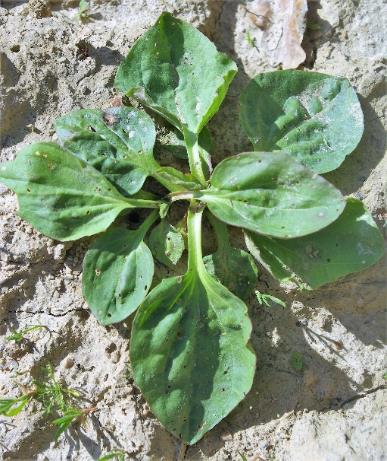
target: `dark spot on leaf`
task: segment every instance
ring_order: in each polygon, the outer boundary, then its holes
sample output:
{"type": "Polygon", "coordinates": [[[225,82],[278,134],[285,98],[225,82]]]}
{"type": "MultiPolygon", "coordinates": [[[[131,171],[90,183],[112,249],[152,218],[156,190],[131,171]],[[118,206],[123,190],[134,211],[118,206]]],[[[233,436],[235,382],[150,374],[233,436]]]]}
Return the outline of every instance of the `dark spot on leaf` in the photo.
{"type": "Polygon", "coordinates": [[[327,258],[327,262],[331,262],[331,259],[329,258],[327,258]]]}

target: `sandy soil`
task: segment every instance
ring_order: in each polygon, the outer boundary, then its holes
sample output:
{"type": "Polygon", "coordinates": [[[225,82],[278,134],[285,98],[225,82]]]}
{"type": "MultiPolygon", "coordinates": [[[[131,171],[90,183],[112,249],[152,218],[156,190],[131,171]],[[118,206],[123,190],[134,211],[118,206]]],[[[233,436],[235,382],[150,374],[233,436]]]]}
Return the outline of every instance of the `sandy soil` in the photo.
{"type": "MultiPolygon", "coordinates": [[[[200,442],[186,451],[187,460],[239,460],[243,454],[249,460],[324,461],[385,459],[386,441],[383,437],[383,407],[386,327],[385,302],[387,298],[385,260],[374,267],[317,291],[304,294],[281,287],[266,274],[262,272],[258,286],[285,300],[288,307],[261,308],[252,298],[249,304],[253,325],[252,342],[258,357],[258,366],[252,391],[238,407],[200,442]],[[289,362],[293,351],[302,354],[306,366],[300,373],[292,369],[289,362]]],[[[181,445],[158,424],[131,381],[128,354],[130,321],[114,327],[104,328],[90,315],[81,295],[81,264],[86,242],[63,244],[40,235],[16,216],[17,205],[14,195],[0,185],[0,395],[17,395],[19,386],[40,377],[42,365],[51,361],[59,377],[70,387],[82,389],[87,398],[97,403],[98,410],[84,428],[72,430],[55,445],[52,427],[36,405],[10,421],[0,417],[0,456],[5,460],[95,460],[112,449],[123,448],[132,460],[174,460],[181,445]],[[34,346],[17,346],[4,339],[11,329],[23,328],[32,324],[44,324],[52,330],[51,336],[38,331],[31,334],[34,346]]],[[[245,38],[249,29],[259,44],[263,34],[249,20],[242,0],[94,0],[94,22],[80,24],[75,18],[74,1],[29,0],[3,0],[0,7],[1,109],[1,160],[11,159],[21,147],[31,142],[53,137],[52,124],[58,116],[78,107],[107,107],[114,96],[112,85],[116,67],[136,38],[146,30],[165,9],[197,26],[238,62],[239,73],[221,110],[210,125],[216,144],[215,162],[229,154],[243,151],[249,145],[238,127],[238,96],[249,78],[262,71],[277,67],[269,51],[257,51],[245,38]]],[[[383,216],[386,164],[384,159],[385,90],[383,57],[386,53],[381,19],[386,8],[382,0],[321,0],[321,5],[310,1],[311,19],[320,23],[320,30],[308,31],[304,42],[309,69],[348,77],[359,93],[365,115],[366,131],[360,146],[338,171],[327,176],[344,192],[363,199],[380,225],[383,216]]]]}

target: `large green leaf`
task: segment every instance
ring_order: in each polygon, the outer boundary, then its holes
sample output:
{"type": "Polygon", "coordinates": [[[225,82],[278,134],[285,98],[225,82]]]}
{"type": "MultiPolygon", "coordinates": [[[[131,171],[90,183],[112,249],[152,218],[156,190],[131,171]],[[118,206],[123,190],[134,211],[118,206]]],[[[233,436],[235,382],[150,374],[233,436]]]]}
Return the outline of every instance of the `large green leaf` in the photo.
{"type": "Polygon", "coordinates": [[[153,150],[156,135],[155,126],[151,118],[143,111],[128,107],[115,107],[104,110],[84,109],[71,112],[57,120],[56,125],[58,140],[64,148],[91,165],[102,173],[124,194],[131,195],[139,191],[148,175],[152,176],[165,186],[169,191],[191,190],[197,186],[194,179],[171,167],[161,167],[155,160],[153,156],[153,150]]]}
{"type": "Polygon", "coordinates": [[[102,324],[106,325],[122,321],[135,311],[145,298],[153,280],[154,266],[152,255],[148,247],[143,241],[144,236],[150,226],[158,218],[158,211],[153,211],[138,230],[132,231],[119,227],[111,229],[93,243],[87,252],[83,264],[83,294],[92,312],[102,324]]]}
{"type": "Polygon", "coordinates": [[[356,94],[347,79],[332,77],[321,73],[290,70],[265,73],[256,76],[248,85],[241,97],[241,123],[256,150],[269,151],[284,150],[290,153],[301,162],[318,173],[323,173],[336,169],[357,146],[362,136],[364,126],[362,110],[356,94]]]}
{"type": "Polygon", "coordinates": [[[332,224],[319,232],[301,238],[288,240],[270,238],[249,232],[246,233],[246,243],[250,251],[269,271],[276,279],[283,280],[294,278],[314,289],[348,274],[363,270],[372,265],[383,255],[383,236],[360,200],[349,198],[345,209],[341,216],[332,224]]]}
{"type": "Polygon", "coordinates": [[[0,181],[17,193],[19,202],[19,215],[42,233],[50,237],[64,241],[77,239],[104,231],[115,219],[124,210],[137,207],[150,208],[155,208],[159,206],[159,202],[148,200],[129,198],[122,196],[102,174],[79,158],[62,149],[54,143],[36,143],[25,148],[18,154],[15,160],[1,165],[0,170],[0,181]]]}
{"type": "Polygon", "coordinates": [[[189,444],[193,444],[230,412],[245,396],[251,387],[255,371],[255,356],[248,344],[251,328],[245,304],[206,272],[201,255],[201,213],[190,213],[188,218],[189,236],[189,270],[184,276],[165,279],[151,291],[137,312],[133,325],[131,340],[131,360],[135,381],[142,391],[154,414],[169,431],[189,444]]]}
{"type": "Polygon", "coordinates": [[[330,224],[340,215],[344,208],[345,202],[340,192],[324,179],[303,166],[284,153],[275,154],[262,152],[251,152],[237,155],[223,160],[215,169],[211,178],[211,188],[196,195],[198,199],[207,202],[209,210],[219,219],[229,224],[244,228],[261,234],[284,238],[293,238],[312,233],[330,224]]]}
{"type": "Polygon", "coordinates": [[[164,117],[184,134],[188,149],[191,171],[204,183],[202,164],[209,163],[198,145],[198,136],[202,129],[217,111],[237,70],[235,63],[222,53],[218,52],[213,44],[201,33],[191,25],[175,18],[168,13],[163,13],[154,26],[138,39],[119,68],[116,76],[115,85],[119,90],[130,96],[134,96],[144,104],[164,117]]]}
{"type": "Polygon", "coordinates": [[[163,264],[169,267],[176,265],[180,259],[185,248],[184,240],[182,234],[173,226],[163,219],[151,232],[149,238],[149,246],[155,258],[163,264]]]}
{"type": "Polygon", "coordinates": [[[226,225],[209,214],[210,221],[215,231],[217,243],[217,251],[213,254],[208,255],[203,258],[204,263],[209,274],[215,277],[233,293],[243,300],[247,300],[254,289],[257,280],[258,270],[252,256],[245,251],[231,246],[228,231],[226,225]]]}
{"type": "Polygon", "coordinates": [[[104,110],[88,109],[76,110],[58,119],[56,123],[56,128],[58,139],[63,148],[68,150],[100,171],[121,191],[131,195],[140,190],[146,178],[155,168],[155,163],[153,159],[153,151],[156,135],[155,127],[153,121],[145,112],[130,107],[115,107],[104,110]]]}

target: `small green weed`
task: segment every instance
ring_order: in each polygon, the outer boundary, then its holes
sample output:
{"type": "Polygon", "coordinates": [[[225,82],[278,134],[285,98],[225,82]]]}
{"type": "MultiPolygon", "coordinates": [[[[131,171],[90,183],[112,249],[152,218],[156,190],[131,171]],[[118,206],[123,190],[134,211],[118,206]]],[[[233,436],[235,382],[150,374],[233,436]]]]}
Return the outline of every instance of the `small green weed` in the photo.
{"type": "Polygon", "coordinates": [[[105,455],[101,456],[98,461],[106,461],[111,460],[124,461],[125,459],[125,452],[121,450],[116,450],[111,452],[110,452],[105,455]]]}
{"type": "Polygon", "coordinates": [[[78,10],[77,17],[80,22],[82,22],[90,20],[91,10],[91,8],[90,1],[86,0],[80,0],[78,10]]]}
{"type": "Polygon", "coordinates": [[[257,299],[258,302],[261,306],[272,307],[272,303],[277,304],[283,307],[286,307],[286,303],[280,299],[271,295],[264,293],[259,292],[261,291],[256,290],[255,292],[257,299]]]}
{"type": "Polygon", "coordinates": [[[34,325],[21,330],[11,330],[11,334],[5,338],[8,341],[13,341],[17,343],[21,343],[22,341],[26,340],[26,336],[28,333],[33,331],[45,329],[45,330],[49,331],[48,327],[47,327],[43,325],[34,325]]]}
{"type": "Polygon", "coordinates": [[[75,390],[62,385],[55,377],[54,371],[52,365],[47,365],[43,370],[43,380],[34,380],[32,388],[25,391],[20,397],[0,399],[0,415],[11,417],[18,415],[33,398],[42,405],[43,413],[48,416],[57,416],[51,423],[58,428],[55,433],[56,439],[74,423],[78,422],[82,423],[87,415],[93,413],[96,409],[95,407],[79,408],[74,406],[75,400],[82,396],[75,390]]]}
{"type": "Polygon", "coordinates": [[[256,46],[255,39],[252,35],[250,31],[247,31],[245,36],[246,42],[247,42],[249,46],[254,47],[256,46]]]}
{"type": "Polygon", "coordinates": [[[290,365],[295,371],[300,372],[304,369],[305,364],[304,363],[304,359],[301,353],[295,351],[294,353],[293,351],[290,357],[290,362],[289,360],[290,365]]]}
{"type": "Polygon", "coordinates": [[[4,399],[0,399],[0,415],[11,417],[15,416],[20,413],[23,409],[29,402],[33,396],[32,392],[22,395],[17,398],[4,399]]]}

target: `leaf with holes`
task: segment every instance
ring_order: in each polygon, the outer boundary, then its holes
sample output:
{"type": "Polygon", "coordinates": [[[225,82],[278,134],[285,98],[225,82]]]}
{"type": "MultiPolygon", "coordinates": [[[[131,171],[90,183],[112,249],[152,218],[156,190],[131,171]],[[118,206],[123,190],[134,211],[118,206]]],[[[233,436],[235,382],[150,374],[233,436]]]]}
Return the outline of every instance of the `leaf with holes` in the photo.
{"type": "Polygon", "coordinates": [[[85,255],[83,266],[83,294],[91,310],[98,320],[104,325],[120,322],[133,313],[144,300],[153,280],[154,266],[152,255],[148,247],[143,241],[145,235],[151,225],[158,217],[158,212],[154,210],[137,230],[131,231],[121,227],[111,229],[93,243],[85,255]]]}
{"type": "Polygon", "coordinates": [[[219,219],[229,224],[247,229],[261,234],[284,238],[293,238],[312,233],[325,227],[338,218],[345,206],[345,202],[340,192],[324,179],[303,166],[284,153],[249,152],[237,155],[226,159],[217,165],[211,177],[211,188],[194,195],[200,200],[206,202],[210,211],[219,219]]]}
{"type": "Polygon", "coordinates": [[[255,356],[248,344],[251,328],[246,305],[238,298],[207,273],[201,258],[201,213],[190,213],[188,218],[189,240],[189,270],[184,276],[165,279],[151,291],[137,312],[133,325],[131,340],[131,360],[135,381],[142,391],[152,411],[169,431],[189,444],[195,443],[209,430],[226,416],[244,397],[251,387],[255,370],[255,356]]]}
{"type": "Polygon", "coordinates": [[[203,258],[204,263],[209,274],[215,277],[233,293],[243,300],[247,300],[253,291],[258,278],[258,270],[252,256],[245,251],[231,247],[227,226],[209,214],[209,218],[216,235],[217,245],[217,250],[214,254],[208,255],[203,258]]]}
{"type": "Polygon", "coordinates": [[[102,174],[79,158],[62,149],[54,143],[36,143],[25,148],[18,154],[15,160],[1,165],[0,172],[0,180],[8,187],[18,194],[19,206],[19,215],[42,233],[48,236],[62,241],[73,240],[99,233],[107,229],[121,212],[137,207],[150,208],[157,208],[161,202],[149,200],[126,198],[120,194],[102,174]]]}
{"type": "Polygon", "coordinates": [[[206,37],[190,24],[175,18],[168,13],[163,13],[153,27],[137,40],[118,70],[115,82],[116,88],[129,96],[134,96],[147,106],[164,117],[184,134],[192,173],[203,183],[206,182],[201,168],[209,169],[208,158],[198,144],[199,133],[217,111],[237,70],[235,63],[222,53],[218,52],[213,44],[206,37]]]}
{"type": "Polygon", "coordinates": [[[294,277],[314,289],[351,273],[360,271],[376,263],[382,256],[384,252],[382,235],[369,213],[358,199],[349,198],[343,213],[334,223],[319,232],[301,238],[288,240],[270,238],[248,232],[246,234],[246,243],[250,252],[266,267],[273,276],[279,280],[287,280],[294,277]]]}
{"type": "Polygon", "coordinates": [[[156,168],[153,156],[153,151],[156,135],[155,127],[151,118],[144,112],[133,108],[123,107],[115,107],[106,110],[84,109],[74,111],[58,119],[56,123],[56,128],[58,139],[62,147],[93,166],[104,174],[121,192],[131,195],[139,191],[147,176],[156,168]]]}
{"type": "Polygon", "coordinates": [[[151,175],[171,191],[194,188],[196,184],[193,179],[171,167],[161,167],[155,160],[153,155],[156,133],[155,126],[151,118],[143,111],[128,107],[115,107],[104,110],[84,109],[75,111],[57,120],[56,125],[58,139],[62,147],[88,163],[98,170],[114,184],[120,192],[126,195],[133,195],[141,189],[147,176],[151,175]],[[175,181],[171,176],[179,177],[179,186],[175,181]]]}
{"type": "Polygon", "coordinates": [[[356,94],[347,79],[334,77],[319,73],[290,70],[265,73],[257,76],[250,82],[241,97],[241,124],[254,146],[254,150],[263,151],[285,150],[306,166],[318,173],[326,173],[339,167],[344,160],[356,147],[361,139],[364,127],[362,110],[356,94]]]}
{"type": "Polygon", "coordinates": [[[177,264],[181,257],[185,248],[184,240],[182,234],[173,226],[163,219],[160,224],[155,227],[150,234],[149,239],[149,246],[156,259],[166,266],[171,267],[177,264]]]}

